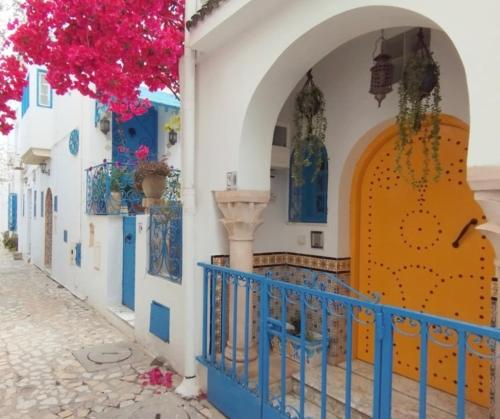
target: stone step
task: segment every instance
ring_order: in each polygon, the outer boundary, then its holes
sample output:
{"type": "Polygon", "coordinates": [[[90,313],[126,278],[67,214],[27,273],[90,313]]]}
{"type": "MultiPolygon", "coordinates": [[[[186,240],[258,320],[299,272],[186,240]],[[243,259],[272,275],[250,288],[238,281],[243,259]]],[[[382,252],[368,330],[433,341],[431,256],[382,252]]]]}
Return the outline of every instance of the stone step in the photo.
{"type": "MultiPolygon", "coordinates": [[[[373,365],[355,359],[353,363],[351,405],[352,419],[362,419],[371,418],[373,397],[373,365]]],[[[418,410],[419,392],[418,383],[405,377],[395,374],[393,376],[392,415],[393,419],[407,419],[418,418],[418,410]]],[[[327,376],[327,411],[339,417],[344,417],[345,395],[345,369],[343,363],[336,366],[328,365],[327,376]]],[[[450,419],[455,418],[456,398],[448,393],[429,387],[427,394],[427,417],[434,419],[450,419]]],[[[321,402],[321,367],[307,368],[305,394],[307,400],[319,406],[321,402]]],[[[466,408],[466,417],[472,419],[486,419],[490,416],[487,409],[468,402],[466,408]]],[[[297,396],[300,391],[300,373],[292,375],[292,390],[297,396]]]]}
{"type": "MultiPolygon", "coordinates": [[[[299,417],[300,407],[300,398],[294,393],[287,395],[286,404],[288,409],[287,413],[293,418],[295,417],[299,417]],[[294,412],[290,412],[290,407],[296,410],[294,412]]],[[[304,407],[304,417],[314,419],[321,418],[321,410],[319,406],[307,400],[306,401],[304,407]]],[[[340,419],[341,417],[330,413],[327,414],[328,419],[340,419]]]]}

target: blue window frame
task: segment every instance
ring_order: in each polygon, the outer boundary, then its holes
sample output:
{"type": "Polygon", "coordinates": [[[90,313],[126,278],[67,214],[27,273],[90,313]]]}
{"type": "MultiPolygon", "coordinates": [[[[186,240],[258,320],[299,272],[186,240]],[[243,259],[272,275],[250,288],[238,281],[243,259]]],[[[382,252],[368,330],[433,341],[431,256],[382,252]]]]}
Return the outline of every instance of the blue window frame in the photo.
{"type": "Polygon", "coordinates": [[[17,194],[15,193],[11,193],[9,194],[8,205],[8,227],[9,231],[15,232],[17,229],[17,194]]]}
{"type": "Polygon", "coordinates": [[[47,70],[38,70],[37,71],[37,106],[40,107],[52,108],[52,90],[49,84],[46,79],[47,70]]]}
{"type": "Polygon", "coordinates": [[[36,218],[37,208],[37,191],[34,191],[33,204],[33,218],[36,218]]]}
{"type": "Polygon", "coordinates": [[[54,212],[58,212],[58,198],[56,194],[54,197],[54,202],[53,206],[54,212]]]}
{"type": "Polygon", "coordinates": [[[30,103],[30,79],[28,75],[27,79],[27,83],[25,87],[23,89],[21,105],[21,116],[24,116],[29,107],[30,103]]]}
{"type": "MultiPolygon", "coordinates": [[[[322,164],[319,172],[315,177],[316,166],[319,156],[313,156],[308,159],[312,162],[309,166],[305,166],[302,171],[302,178],[303,182],[300,184],[293,180],[290,169],[289,186],[289,222],[319,223],[327,223],[327,217],[328,179],[328,155],[324,145],[321,151],[322,164]]],[[[293,167],[293,160],[296,152],[293,152],[290,159],[290,167],[293,167]]]]}
{"type": "Polygon", "coordinates": [[[76,266],[81,267],[81,243],[76,243],[75,248],[75,262],[76,266]]]}
{"type": "Polygon", "coordinates": [[[42,190],[40,193],[40,216],[43,217],[44,217],[44,193],[42,190]]]}

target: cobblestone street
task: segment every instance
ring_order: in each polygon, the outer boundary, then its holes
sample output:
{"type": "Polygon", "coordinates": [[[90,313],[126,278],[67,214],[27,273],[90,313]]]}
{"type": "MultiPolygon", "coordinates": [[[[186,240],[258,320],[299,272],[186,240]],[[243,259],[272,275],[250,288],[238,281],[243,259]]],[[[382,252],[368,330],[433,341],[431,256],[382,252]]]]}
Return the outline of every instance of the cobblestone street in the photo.
{"type": "MultiPolygon", "coordinates": [[[[112,326],[92,308],[78,299],[35,267],[22,261],[14,261],[11,254],[0,248],[0,419],[16,418],[53,419],[60,418],[105,418],[109,415],[115,418],[120,409],[128,409],[137,402],[169,400],[181,407],[190,418],[216,417],[217,413],[205,399],[186,402],[165,386],[145,385],[140,375],[150,370],[152,359],[148,357],[132,365],[123,365],[96,372],[87,372],[71,353],[86,346],[127,341],[126,336],[112,326]]],[[[181,377],[173,374],[173,388],[180,382],[181,377]]],[[[175,417],[162,411],[161,419],[175,417]]]]}

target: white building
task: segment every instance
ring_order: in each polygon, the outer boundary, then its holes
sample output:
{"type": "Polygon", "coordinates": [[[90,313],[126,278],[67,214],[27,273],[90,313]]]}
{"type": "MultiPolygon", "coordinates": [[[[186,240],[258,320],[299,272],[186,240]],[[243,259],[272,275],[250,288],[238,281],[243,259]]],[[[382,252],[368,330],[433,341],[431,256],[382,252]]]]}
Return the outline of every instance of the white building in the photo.
{"type": "MultiPolygon", "coordinates": [[[[29,70],[29,87],[25,89],[15,132],[15,150],[17,170],[13,170],[10,191],[17,194],[17,230],[19,237],[19,249],[25,260],[34,264],[81,299],[86,299],[104,315],[122,329],[144,341],[157,339],[156,346],[148,345],[154,355],[165,355],[164,343],[158,338],[149,336],[149,319],[153,297],[146,293],[150,287],[149,281],[167,282],[165,278],[144,279],[148,268],[144,264],[140,279],[129,268],[144,263],[139,253],[135,258],[135,214],[144,211],[139,193],[132,190],[134,181],[132,170],[127,164],[141,144],[147,145],[154,159],[168,157],[168,164],[180,170],[180,145],[169,143],[169,134],[163,127],[179,109],[179,103],[173,95],[159,92],[152,94],[144,90],[142,96],[151,100],[153,107],[144,115],[122,123],[91,100],[75,92],[62,96],[55,94],[45,80],[46,70],[34,67],[29,70]],[[121,196],[115,203],[113,181],[117,161],[124,175],[119,178],[121,196]],[[133,225],[133,234],[124,238],[129,232],[133,225]]],[[[164,299],[160,292],[154,294],[154,301],[162,305],[164,299]]]]}

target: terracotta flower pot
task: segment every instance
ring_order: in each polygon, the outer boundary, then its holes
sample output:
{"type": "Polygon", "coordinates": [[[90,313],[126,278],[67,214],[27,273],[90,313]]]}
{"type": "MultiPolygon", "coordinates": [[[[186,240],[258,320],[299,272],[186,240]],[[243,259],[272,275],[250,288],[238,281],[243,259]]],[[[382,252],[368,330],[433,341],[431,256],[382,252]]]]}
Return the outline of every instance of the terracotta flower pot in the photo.
{"type": "Polygon", "coordinates": [[[149,175],[145,177],[142,183],[142,188],[146,198],[161,199],[165,189],[166,183],[166,177],[164,176],[158,175],[149,175]]]}
{"type": "Polygon", "coordinates": [[[109,214],[116,214],[120,213],[122,195],[120,191],[111,191],[110,196],[107,203],[107,210],[109,214]]]}

